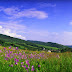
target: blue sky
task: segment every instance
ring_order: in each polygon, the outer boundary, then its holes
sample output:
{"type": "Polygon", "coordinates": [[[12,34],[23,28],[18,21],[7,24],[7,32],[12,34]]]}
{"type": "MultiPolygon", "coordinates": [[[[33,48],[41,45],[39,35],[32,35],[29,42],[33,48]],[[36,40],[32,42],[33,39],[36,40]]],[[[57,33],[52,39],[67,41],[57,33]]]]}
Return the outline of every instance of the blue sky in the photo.
{"type": "Polygon", "coordinates": [[[54,42],[65,45],[72,45],[72,9],[71,11],[72,7],[72,2],[70,1],[65,1],[67,2],[61,1],[50,2],[46,1],[36,1],[38,2],[30,1],[18,1],[18,2],[16,1],[12,2],[14,1],[4,2],[6,1],[1,1],[0,4],[0,33],[3,34],[18,38],[20,38],[26,40],[35,40],[47,42],[54,42]]]}

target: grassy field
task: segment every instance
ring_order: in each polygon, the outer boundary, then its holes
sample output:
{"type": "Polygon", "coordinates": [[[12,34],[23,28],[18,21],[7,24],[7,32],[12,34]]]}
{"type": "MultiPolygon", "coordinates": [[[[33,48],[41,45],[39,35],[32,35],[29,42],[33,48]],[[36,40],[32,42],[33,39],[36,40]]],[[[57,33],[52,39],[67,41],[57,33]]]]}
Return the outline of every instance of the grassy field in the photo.
{"type": "Polygon", "coordinates": [[[0,46],[0,72],[72,72],[72,53],[71,52],[59,53],[55,53],[51,52],[51,53],[43,51],[33,51],[18,49],[17,47],[15,48],[11,47],[7,48],[9,47],[4,47],[0,46]]]}

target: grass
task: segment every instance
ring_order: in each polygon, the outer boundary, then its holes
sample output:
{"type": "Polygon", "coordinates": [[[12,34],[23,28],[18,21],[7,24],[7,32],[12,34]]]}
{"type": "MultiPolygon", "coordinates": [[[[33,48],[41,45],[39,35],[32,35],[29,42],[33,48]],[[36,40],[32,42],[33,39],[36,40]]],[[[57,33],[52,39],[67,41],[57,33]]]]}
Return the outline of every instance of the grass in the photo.
{"type": "Polygon", "coordinates": [[[47,46],[43,45],[36,44],[36,45],[41,46],[45,48],[54,50],[58,50],[58,48],[54,47],[47,46]]]}
{"type": "Polygon", "coordinates": [[[6,46],[4,51],[4,47],[0,46],[0,51],[1,49],[0,54],[0,72],[68,72],[72,72],[72,53],[71,52],[59,53],[52,53],[54,52],[51,53],[43,51],[34,51],[24,50],[20,49],[16,50],[16,47],[14,51],[13,47],[10,49],[7,47],[6,46]],[[15,60],[15,57],[18,61],[19,59],[19,62],[13,60],[15,60]],[[32,71],[32,66],[34,70],[35,71],[32,71]],[[8,58],[8,60],[5,60],[5,58],[8,58]],[[27,59],[29,62],[26,63],[27,59]],[[17,65],[14,63],[17,62],[17,65]],[[22,65],[21,62],[24,62],[22,65]],[[9,52],[13,51],[12,52],[12,53],[9,52]],[[10,66],[13,65],[12,67],[10,66]],[[28,67],[29,65],[29,69],[28,67]],[[25,66],[27,67],[24,67],[25,66]]]}

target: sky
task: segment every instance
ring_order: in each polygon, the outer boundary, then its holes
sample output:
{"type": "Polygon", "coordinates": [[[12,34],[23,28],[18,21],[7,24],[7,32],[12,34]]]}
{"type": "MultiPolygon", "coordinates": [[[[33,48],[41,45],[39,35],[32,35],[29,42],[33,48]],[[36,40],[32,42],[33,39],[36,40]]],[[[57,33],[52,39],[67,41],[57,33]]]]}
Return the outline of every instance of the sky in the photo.
{"type": "Polygon", "coordinates": [[[3,1],[5,0],[0,0],[0,34],[10,35],[8,36],[19,38],[25,40],[33,40],[47,42],[53,42],[58,43],[64,45],[72,45],[72,1],[68,0],[69,1],[62,0],[58,1],[54,0],[56,1],[46,0],[35,0],[37,1],[31,0],[7,0],[3,1]]]}

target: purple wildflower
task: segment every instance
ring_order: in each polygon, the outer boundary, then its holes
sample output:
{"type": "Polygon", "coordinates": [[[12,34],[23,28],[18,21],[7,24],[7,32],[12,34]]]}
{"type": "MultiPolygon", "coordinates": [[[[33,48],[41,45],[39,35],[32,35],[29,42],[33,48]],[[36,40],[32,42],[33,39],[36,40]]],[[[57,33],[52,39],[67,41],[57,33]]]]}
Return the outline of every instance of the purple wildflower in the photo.
{"type": "Polygon", "coordinates": [[[30,63],[29,62],[29,60],[26,60],[26,64],[30,63]]]}
{"type": "Polygon", "coordinates": [[[31,71],[34,71],[35,70],[34,67],[33,65],[31,71]]]}
{"type": "Polygon", "coordinates": [[[17,62],[15,62],[15,65],[17,65],[17,62]]]}
{"type": "Polygon", "coordinates": [[[11,49],[11,46],[8,48],[11,49]]]}
{"type": "Polygon", "coordinates": [[[24,62],[21,62],[22,65],[24,62]]]}
{"type": "Polygon", "coordinates": [[[21,53],[18,54],[21,55],[21,53]]]}
{"type": "Polygon", "coordinates": [[[7,48],[4,47],[3,49],[5,50],[7,48]]]}
{"type": "Polygon", "coordinates": [[[1,49],[0,52],[2,52],[1,49]]]}
{"type": "Polygon", "coordinates": [[[11,67],[13,67],[13,64],[11,64],[11,67]]]}
{"type": "Polygon", "coordinates": [[[26,68],[26,65],[24,65],[24,68],[26,68]]]}
{"type": "Polygon", "coordinates": [[[16,59],[15,57],[14,61],[18,60],[16,59]]]}
{"type": "Polygon", "coordinates": [[[7,57],[10,57],[9,53],[8,55],[7,53],[7,57]]]}
{"type": "Polygon", "coordinates": [[[13,64],[10,64],[12,65],[8,65],[11,67],[13,67],[13,64]]]}
{"type": "Polygon", "coordinates": [[[8,60],[7,56],[6,58],[3,59],[8,60]]]}
{"type": "Polygon", "coordinates": [[[18,47],[16,47],[16,50],[18,50],[18,47]]]}
{"type": "Polygon", "coordinates": [[[19,62],[19,59],[16,59],[15,57],[14,61],[19,62]]]}
{"type": "Polygon", "coordinates": [[[41,67],[39,64],[38,67],[41,67]]]}
{"type": "Polygon", "coordinates": [[[24,68],[27,70],[28,72],[28,68],[24,68]]]}

